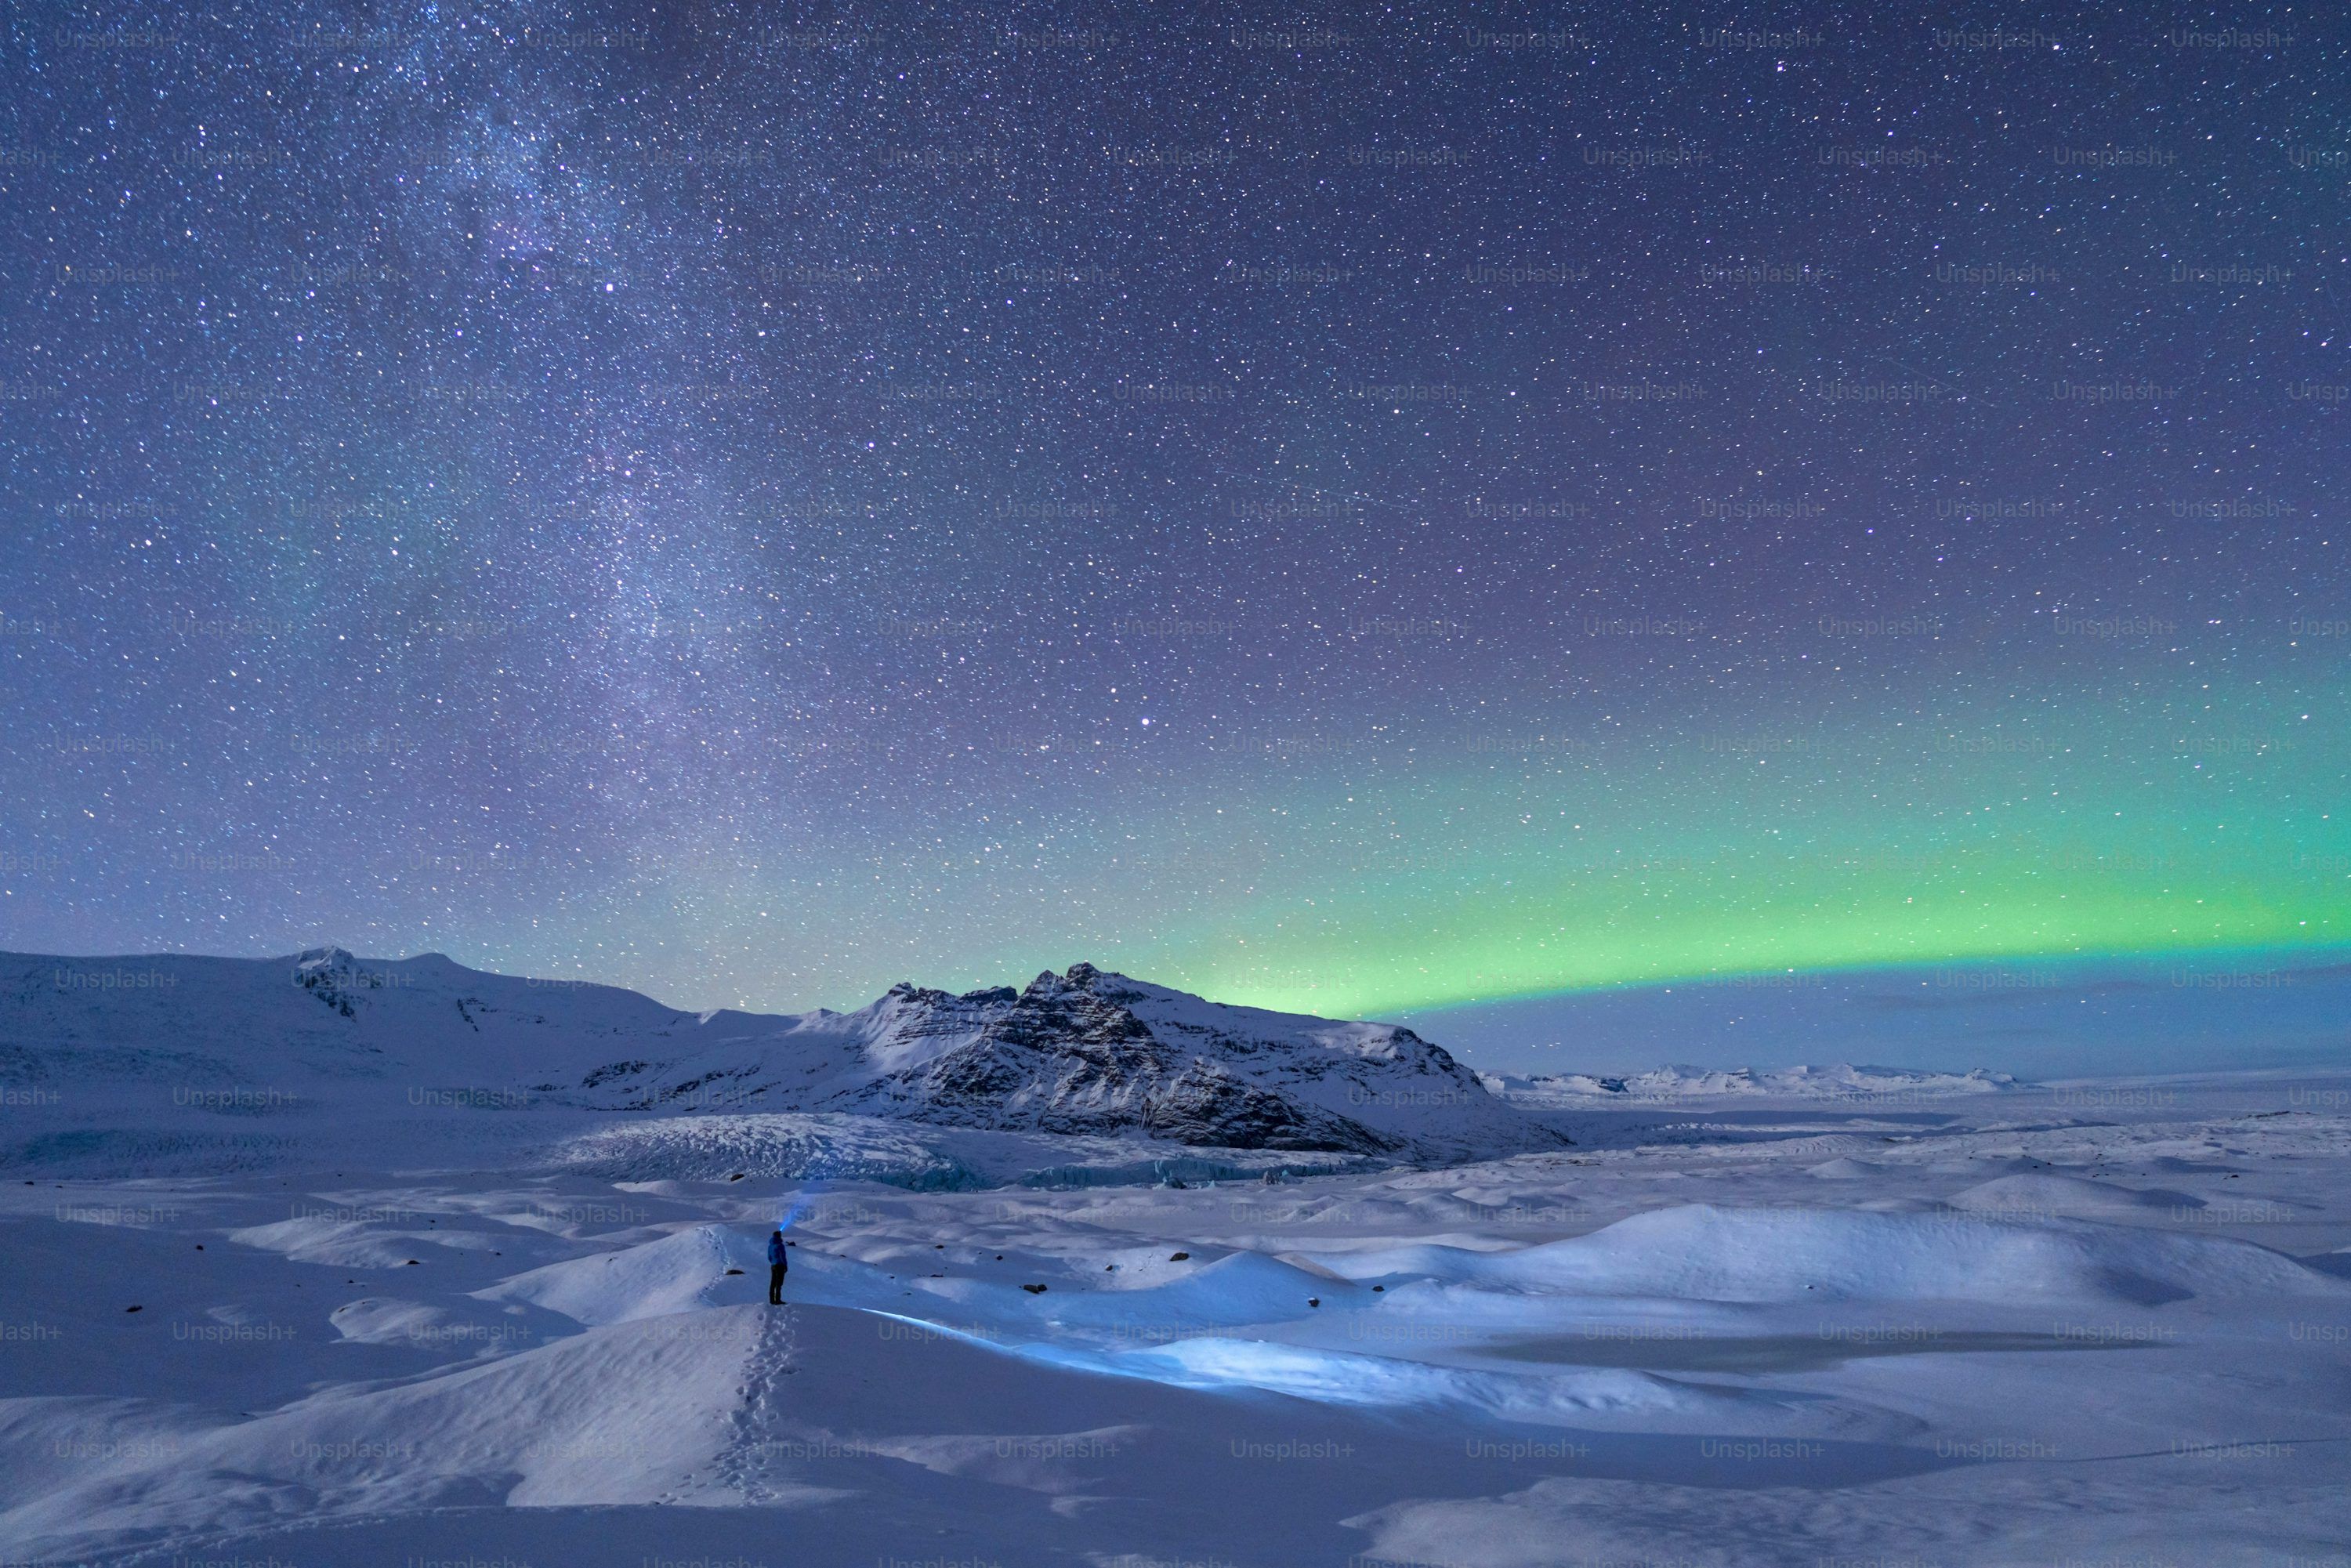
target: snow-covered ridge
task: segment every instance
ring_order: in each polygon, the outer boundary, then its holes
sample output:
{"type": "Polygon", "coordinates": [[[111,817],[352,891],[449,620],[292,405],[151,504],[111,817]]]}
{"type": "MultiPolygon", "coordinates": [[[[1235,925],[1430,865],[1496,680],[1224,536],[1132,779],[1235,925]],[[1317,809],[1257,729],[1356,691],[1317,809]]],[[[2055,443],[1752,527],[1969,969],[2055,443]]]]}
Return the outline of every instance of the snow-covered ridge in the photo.
{"type": "Polygon", "coordinates": [[[329,946],[272,961],[172,956],[93,959],[0,955],[0,1083],[57,1098],[49,1126],[76,1149],[219,1136],[223,1116],[241,1116],[240,1148],[317,1111],[341,1117],[460,1117],[475,1138],[517,1136],[532,1113],[843,1115],[1012,1134],[1130,1136],[1178,1145],[1445,1162],[1561,1146],[1563,1136],[1501,1100],[1447,1052],[1405,1028],[1228,1007],[1081,964],[1029,983],[956,995],[904,983],[862,1009],[784,1015],[680,1011],[622,988],[471,971],[440,955],[374,961],[329,946]]]}
{"type": "Polygon", "coordinates": [[[1530,1106],[1577,1106],[1650,1101],[1669,1102],[1715,1097],[1778,1096],[1803,1099],[1877,1102],[2001,1093],[2028,1087],[2008,1074],[1979,1069],[1959,1073],[1839,1063],[1828,1067],[1799,1066],[1775,1071],[1705,1069],[1671,1065],[1621,1077],[1585,1074],[1479,1075],[1489,1091],[1508,1101],[1530,1106]]]}

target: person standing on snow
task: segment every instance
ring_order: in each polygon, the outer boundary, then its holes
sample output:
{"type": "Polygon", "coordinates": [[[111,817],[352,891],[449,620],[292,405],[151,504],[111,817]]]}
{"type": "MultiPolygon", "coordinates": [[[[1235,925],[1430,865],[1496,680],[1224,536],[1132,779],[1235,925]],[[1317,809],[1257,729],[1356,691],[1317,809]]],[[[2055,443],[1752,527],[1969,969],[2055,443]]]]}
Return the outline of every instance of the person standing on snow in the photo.
{"type": "Polygon", "coordinates": [[[788,1270],[786,1245],[780,1228],[771,1233],[767,1245],[767,1255],[770,1267],[769,1304],[780,1305],[784,1304],[780,1294],[788,1270]]]}

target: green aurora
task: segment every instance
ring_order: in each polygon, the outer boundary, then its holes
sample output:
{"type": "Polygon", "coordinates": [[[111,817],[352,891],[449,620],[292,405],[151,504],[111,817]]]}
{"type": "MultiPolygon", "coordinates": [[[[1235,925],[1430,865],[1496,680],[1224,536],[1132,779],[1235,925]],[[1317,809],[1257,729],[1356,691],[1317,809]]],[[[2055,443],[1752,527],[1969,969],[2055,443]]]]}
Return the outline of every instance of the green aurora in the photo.
{"type": "MultiPolygon", "coordinates": [[[[1575,733],[1506,722],[1356,747],[1299,751],[1232,744],[1190,751],[1174,736],[1092,768],[1090,784],[1123,804],[1106,822],[1032,797],[992,810],[977,834],[898,845],[870,862],[871,883],[792,888],[800,932],[827,934],[833,969],[860,977],[826,1003],[854,1007],[900,978],[959,987],[1001,983],[1082,958],[1227,1001],[1353,1018],[1574,990],[1774,970],[2214,950],[2325,948],[2351,942],[2351,831],[2339,702],[2300,683],[2247,681],[2111,698],[2058,688],[1882,720],[1699,719],[1575,733]]],[[[727,928],[757,932],[756,911],[787,902],[769,882],[748,878],[716,900],[742,913],[727,928]]],[[[758,941],[712,962],[767,991],[758,941]]]]}

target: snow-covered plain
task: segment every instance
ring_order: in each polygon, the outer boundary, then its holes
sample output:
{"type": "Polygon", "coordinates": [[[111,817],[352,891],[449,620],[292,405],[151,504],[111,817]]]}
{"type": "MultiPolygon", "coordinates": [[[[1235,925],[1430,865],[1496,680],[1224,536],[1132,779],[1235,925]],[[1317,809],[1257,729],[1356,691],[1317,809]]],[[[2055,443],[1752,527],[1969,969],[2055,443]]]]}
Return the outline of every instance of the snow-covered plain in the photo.
{"type": "Polygon", "coordinates": [[[2296,1071],[2032,1085],[1956,1072],[1659,1073],[1630,1090],[1495,1081],[1574,1145],[1439,1168],[794,1113],[532,1110],[440,1099],[331,1144],[302,1110],[215,1100],[183,1109],[252,1133],[242,1144],[159,1133],[75,1142],[65,1056],[10,1103],[49,1120],[9,1146],[0,1206],[0,1562],[342,1563],[1187,1564],[2011,1563],[2309,1564],[2351,1561],[2351,1075],[2296,1071]],[[795,1243],[785,1308],[766,1306],[761,1238],[781,1218],[795,1243]]]}

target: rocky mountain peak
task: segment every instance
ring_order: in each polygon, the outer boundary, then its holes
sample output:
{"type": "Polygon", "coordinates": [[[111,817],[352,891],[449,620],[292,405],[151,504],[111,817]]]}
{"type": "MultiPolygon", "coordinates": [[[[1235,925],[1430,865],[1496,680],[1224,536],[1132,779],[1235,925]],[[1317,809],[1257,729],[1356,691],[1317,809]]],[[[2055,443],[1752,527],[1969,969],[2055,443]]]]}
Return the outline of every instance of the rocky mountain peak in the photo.
{"type": "Polygon", "coordinates": [[[1390,1155],[1475,1147],[1514,1151],[1557,1146],[1562,1140],[1511,1110],[1443,1051],[1404,1029],[1223,1006],[1079,962],[1061,973],[1041,971],[1019,992],[1001,987],[955,997],[903,988],[891,996],[918,1000],[918,1011],[890,1025],[889,1061],[872,1079],[825,1094],[810,1108],[857,1111],[964,1126],[1101,1135],[1134,1131],[1183,1144],[1390,1155]]]}

